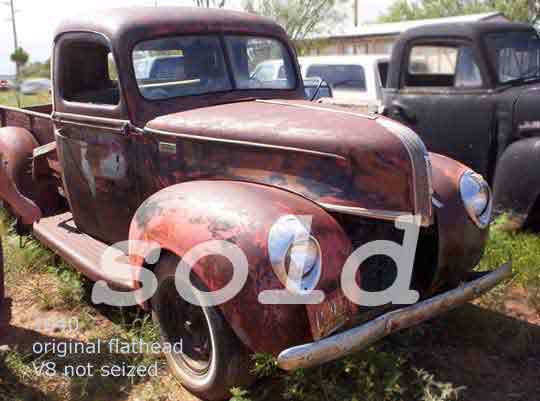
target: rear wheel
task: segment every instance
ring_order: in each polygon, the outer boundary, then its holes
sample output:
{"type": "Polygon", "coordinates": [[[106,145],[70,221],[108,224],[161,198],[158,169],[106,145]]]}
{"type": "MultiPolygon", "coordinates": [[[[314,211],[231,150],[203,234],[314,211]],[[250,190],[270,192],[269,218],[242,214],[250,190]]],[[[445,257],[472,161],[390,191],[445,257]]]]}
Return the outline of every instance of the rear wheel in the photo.
{"type": "MultiPolygon", "coordinates": [[[[229,388],[250,385],[254,379],[250,372],[251,365],[248,351],[230,328],[217,307],[203,307],[190,304],[181,297],[175,286],[175,273],[179,258],[170,254],[165,254],[161,259],[156,270],[158,288],[152,300],[153,319],[159,325],[162,344],[182,344],[182,352],[173,352],[165,354],[170,369],[174,376],[182,382],[183,386],[199,397],[210,400],[220,400],[230,397],[229,388]]],[[[196,277],[192,277],[192,285],[202,291],[208,291],[196,277]]]]}

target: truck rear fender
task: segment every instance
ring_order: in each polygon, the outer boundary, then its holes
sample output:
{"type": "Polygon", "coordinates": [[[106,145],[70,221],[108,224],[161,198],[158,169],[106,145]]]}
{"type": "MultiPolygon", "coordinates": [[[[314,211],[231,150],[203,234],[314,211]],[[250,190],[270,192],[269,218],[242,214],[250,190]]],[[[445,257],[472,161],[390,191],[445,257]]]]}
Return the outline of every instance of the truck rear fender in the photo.
{"type": "MultiPolygon", "coordinates": [[[[295,194],[274,187],[251,183],[230,181],[191,181],[168,187],[151,196],[138,210],[133,219],[130,229],[130,240],[138,240],[130,243],[130,260],[133,265],[142,266],[145,258],[153,249],[142,244],[157,243],[163,251],[171,252],[181,257],[197,245],[214,240],[228,241],[239,247],[244,253],[248,262],[248,279],[237,295],[219,307],[223,315],[242,342],[253,351],[276,354],[292,344],[299,344],[310,338],[310,330],[305,305],[270,305],[258,303],[258,295],[264,290],[284,288],[274,271],[270,261],[268,249],[268,238],[271,227],[284,215],[312,216],[311,234],[319,241],[322,256],[321,275],[316,288],[324,291],[328,294],[338,288],[341,269],[350,253],[351,244],[344,231],[334,218],[313,202],[295,194]]],[[[193,267],[193,271],[210,291],[216,291],[228,284],[232,276],[232,264],[222,256],[212,255],[200,259],[193,267]]]]}
{"type": "Polygon", "coordinates": [[[39,220],[42,214],[40,209],[34,201],[25,196],[23,188],[27,188],[32,176],[31,173],[31,165],[33,153],[33,149],[39,146],[39,144],[31,133],[25,129],[16,127],[6,127],[0,129],[0,199],[7,203],[24,224],[29,225],[39,220]]]}

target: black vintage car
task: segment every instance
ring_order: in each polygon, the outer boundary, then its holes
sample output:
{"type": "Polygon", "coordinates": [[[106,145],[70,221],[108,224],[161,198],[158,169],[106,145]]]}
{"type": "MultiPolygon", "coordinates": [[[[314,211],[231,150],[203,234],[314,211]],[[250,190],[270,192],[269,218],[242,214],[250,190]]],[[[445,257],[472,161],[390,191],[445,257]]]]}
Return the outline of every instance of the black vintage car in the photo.
{"type": "Polygon", "coordinates": [[[419,134],[431,151],[445,154],[466,164],[485,176],[494,188],[495,207],[500,211],[510,211],[517,228],[540,228],[540,36],[530,25],[504,22],[445,24],[426,26],[410,30],[401,37],[394,48],[385,97],[385,114],[407,124],[419,134]]]}

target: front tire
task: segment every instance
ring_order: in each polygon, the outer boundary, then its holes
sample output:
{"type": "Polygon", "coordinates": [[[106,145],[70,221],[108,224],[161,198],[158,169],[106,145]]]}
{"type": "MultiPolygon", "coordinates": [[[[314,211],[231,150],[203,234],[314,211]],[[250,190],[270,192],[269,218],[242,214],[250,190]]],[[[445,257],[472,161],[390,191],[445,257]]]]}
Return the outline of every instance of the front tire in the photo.
{"type": "MultiPolygon", "coordinates": [[[[168,365],[173,375],[191,392],[201,398],[208,400],[220,400],[230,398],[230,388],[250,385],[254,379],[250,371],[251,364],[249,351],[236,336],[222,316],[218,307],[203,307],[190,304],[181,297],[175,286],[175,272],[180,258],[171,254],[164,254],[156,269],[158,288],[152,299],[152,314],[154,322],[159,326],[161,343],[182,343],[182,352],[165,354],[168,365]]],[[[202,291],[208,291],[193,274],[191,279],[194,286],[202,291]]]]}

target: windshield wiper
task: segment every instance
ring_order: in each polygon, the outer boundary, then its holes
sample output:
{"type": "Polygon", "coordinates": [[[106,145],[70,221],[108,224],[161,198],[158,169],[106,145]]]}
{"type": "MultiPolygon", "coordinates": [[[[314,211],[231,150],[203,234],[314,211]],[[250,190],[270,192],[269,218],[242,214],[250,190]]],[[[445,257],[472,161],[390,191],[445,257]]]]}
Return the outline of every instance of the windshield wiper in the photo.
{"type": "Polygon", "coordinates": [[[528,74],[519,78],[514,79],[507,81],[504,82],[504,84],[512,85],[517,84],[519,84],[535,80],[539,80],[540,78],[540,66],[535,69],[533,73],[528,74]]]}

